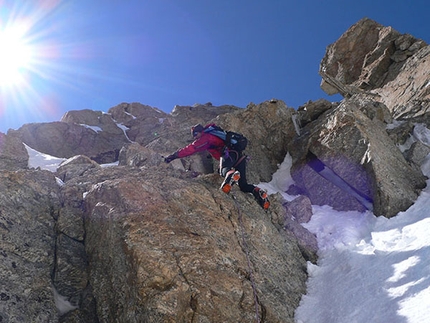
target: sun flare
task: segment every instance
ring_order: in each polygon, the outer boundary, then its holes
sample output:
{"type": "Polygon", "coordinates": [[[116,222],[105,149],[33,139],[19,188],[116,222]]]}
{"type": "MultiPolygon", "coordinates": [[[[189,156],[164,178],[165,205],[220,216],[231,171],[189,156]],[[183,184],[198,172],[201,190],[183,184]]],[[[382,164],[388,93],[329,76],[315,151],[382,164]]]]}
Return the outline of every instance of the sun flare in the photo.
{"type": "Polygon", "coordinates": [[[24,75],[31,67],[32,48],[29,44],[25,34],[16,28],[9,28],[4,30],[0,30],[0,85],[8,85],[12,86],[17,85],[23,81],[24,75]]]}
{"type": "Polygon", "coordinates": [[[58,73],[59,60],[57,55],[60,42],[56,36],[63,31],[65,25],[58,15],[61,11],[60,0],[36,0],[32,1],[16,0],[0,0],[0,123],[10,127],[22,124],[22,120],[30,118],[37,120],[44,118],[46,114],[56,110],[54,94],[52,94],[50,81],[54,79],[53,75],[57,72],[55,80],[60,80],[58,73]]]}
{"type": "Polygon", "coordinates": [[[94,47],[93,42],[89,41],[82,42],[81,29],[74,26],[82,24],[80,18],[76,18],[74,11],[77,6],[74,1],[50,0],[0,0],[0,127],[15,128],[29,120],[33,122],[50,120],[59,116],[64,108],[60,103],[69,104],[61,96],[71,90],[86,94],[87,88],[82,84],[97,75],[89,65],[98,49],[94,47]]]}

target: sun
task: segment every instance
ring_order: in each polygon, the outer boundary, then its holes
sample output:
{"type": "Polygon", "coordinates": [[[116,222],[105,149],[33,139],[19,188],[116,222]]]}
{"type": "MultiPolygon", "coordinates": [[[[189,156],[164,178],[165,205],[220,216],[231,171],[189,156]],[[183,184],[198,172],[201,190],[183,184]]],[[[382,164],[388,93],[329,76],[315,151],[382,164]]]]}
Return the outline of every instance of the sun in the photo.
{"type": "Polygon", "coordinates": [[[0,0],[0,132],[4,132],[11,128],[18,128],[25,123],[52,120],[57,120],[62,113],[63,93],[69,89],[83,91],[76,75],[79,58],[85,57],[86,48],[75,35],[74,22],[74,1],[50,0],[0,0]]]}
{"type": "Polygon", "coordinates": [[[15,86],[22,82],[23,82],[24,76],[27,71],[31,69],[32,53],[32,47],[28,42],[25,32],[16,27],[10,27],[0,31],[0,86],[15,86]]]}

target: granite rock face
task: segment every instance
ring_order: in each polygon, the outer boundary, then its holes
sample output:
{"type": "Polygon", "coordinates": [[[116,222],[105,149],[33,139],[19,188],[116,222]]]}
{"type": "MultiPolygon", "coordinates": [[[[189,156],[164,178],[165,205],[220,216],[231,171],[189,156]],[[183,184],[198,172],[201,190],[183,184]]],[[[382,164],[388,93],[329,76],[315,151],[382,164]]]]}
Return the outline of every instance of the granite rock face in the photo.
{"type": "Polygon", "coordinates": [[[0,275],[1,279],[0,294],[0,322],[57,322],[59,317],[54,300],[54,287],[52,283],[52,276],[55,266],[56,234],[55,225],[60,203],[60,193],[53,174],[47,171],[26,170],[14,172],[0,172],[0,233],[1,237],[0,248],[0,275]]]}
{"type": "Polygon", "coordinates": [[[27,168],[28,162],[28,155],[24,145],[23,145],[22,141],[17,138],[4,134],[0,132],[0,169],[13,171],[27,168]]]}
{"type": "Polygon", "coordinates": [[[326,54],[320,63],[320,74],[323,78],[321,85],[322,89],[329,94],[339,93],[346,97],[365,92],[372,95],[374,101],[384,103],[388,108],[395,119],[405,119],[422,116],[428,113],[430,94],[430,62],[429,58],[430,48],[424,41],[407,34],[402,34],[390,27],[385,27],[370,19],[364,18],[352,26],[334,43],[327,47],[326,54]]]}
{"type": "Polygon", "coordinates": [[[99,319],[104,322],[116,320],[131,322],[221,322],[252,321],[256,314],[254,295],[258,301],[258,311],[265,322],[292,322],[294,309],[297,305],[304,290],[306,264],[294,239],[280,232],[264,211],[258,207],[252,197],[237,193],[237,202],[216,189],[220,178],[208,175],[196,179],[167,177],[159,173],[119,168],[114,172],[128,172],[122,176],[113,176],[93,186],[85,199],[86,210],[84,215],[87,238],[86,243],[91,275],[90,279],[98,305],[97,311],[99,319]]]}
{"type": "MultiPolygon", "coordinates": [[[[315,120],[306,124],[301,130],[301,135],[288,145],[293,158],[292,176],[300,190],[310,198],[313,204],[321,205],[328,204],[339,210],[356,210],[363,211],[369,208],[365,201],[370,202],[374,214],[389,217],[396,215],[399,211],[406,210],[416,199],[421,189],[425,187],[425,178],[419,169],[412,166],[405,158],[396,144],[389,136],[386,130],[387,124],[375,117],[371,119],[367,113],[369,109],[369,102],[355,96],[343,101],[340,105],[325,112],[315,120]],[[334,172],[344,184],[323,176],[327,168],[334,172]],[[357,194],[364,196],[363,201],[357,194]]],[[[374,107],[373,112],[378,111],[374,107]]]]}
{"type": "Polygon", "coordinates": [[[422,48],[428,46],[424,41],[407,34],[402,34],[390,27],[386,27],[368,18],[364,18],[351,27],[334,43],[327,47],[326,54],[320,65],[320,73],[323,78],[322,87],[330,95],[338,92],[344,96],[349,96],[364,91],[369,91],[382,87],[399,76],[404,65],[408,62],[410,58],[419,53],[422,48]]]}
{"type": "Polygon", "coordinates": [[[114,134],[99,130],[99,128],[79,124],[63,122],[50,122],[52,123],[27,124],[16,130],[9,130],[7,135],[19,139],[24,143],[33,149],[56,157],[70,158],[76,155],[85,155],[100,163],[107,163],[116,161],[118,157],[119,151],[123,145],[129,142],[122,130],[118,128],[118,132],[114,134]]]}
{"type": "MultiPolygon", "coordinates": [[[[340,93],[345,97],[340,106],[333,108],[321,118],[315,118],[312,125],[305,124],[304,132],[318,132],[311,135],[316,141],[304,135],[298,142],[307,142],[309,149],[297,157],[297,169],[308,162],[303,162],[304,154],[310,152],[327,162],[344,179],[354,184],[357,189],[372,200],[375,214],[390,217],[410,206],[425,185],[425,180],[416,164],[412,161],[410,152],[401,152],[398,148],[409,137],[417,139],[413,130],[416,124],[430,125],[428,117],[430,86],[429,46],[423,41],[407,34],[401,34],[392,28],[383,26],[372,20],[364,18],[351,27],[334,43],[328,46],[326,53],[320,64],[320,74],[323,79],[321,86],[328,94],[340,93]],[[356,178],[347,172],[350,167],[356,172],[359,168],[362,175],[356,178]],[[338,163],[344,166],[333,165],[338,163]]],[[[325,203],[328,198],[323,198],[324,192],[313,194],[312,202],[319,204],[325,203]]],[[[349,202],[331,201],[330,205],[345,203],[350,207],[349,202]]],[[[302,186],[309,186],[311,181],[307,180],[302,186]]],[[[329,195],[334,196],[335,191],[330,190],[329,195]]]]}

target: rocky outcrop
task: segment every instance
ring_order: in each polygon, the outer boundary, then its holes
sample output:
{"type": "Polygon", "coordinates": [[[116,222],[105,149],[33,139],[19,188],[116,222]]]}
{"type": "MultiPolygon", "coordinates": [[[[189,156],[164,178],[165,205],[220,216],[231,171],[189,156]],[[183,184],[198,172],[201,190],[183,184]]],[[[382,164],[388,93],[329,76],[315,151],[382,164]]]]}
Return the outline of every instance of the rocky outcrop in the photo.
{"type": "Polygon", "coordinates": [[[364,91],[369,91],[383,86],[397,77],[403,66],[411,56],[415,55],[419,50],[428,44],[407,34],[402,35],[391,27],[385,27],[370,19],[364,18],[350,28],[334,43],[327,47],[326,54],[320,65],[320,73],[323,78],[322,87],[330,95],[338,92],[344,96],[349,96],[364,91]]]}
{"type": "Polygon", "coordinates": [[[157,139],[166,132],[166,126],[172,126],[172,120],[171,116],[155,108],[137,103],[123,103],[111,108],[108,112],[117,123],[120,124],[122,128],[131,142],[136,142],[144,146],[157,139]]]}
{"type": "Polygon", "coordinates": [[[43,153],[54,156],[68,158],[78,155],[85,155],[100,163],[109,163],[118,160],[118,154],[124,144],[130,142],[123,131],[114,121],[110,116],[101,112],[86,110],[69,112],[63,117],[63,121],[59,122],[41,123],[27,124],[16,130],[8,130],[8,136],[18,139],[32,148],[43,153]]]}
{"type": "Polygon", "coordinates": [[[420,122],[424,121],[427,125],[430,124],[428,120],[428,114],[430,110],[430,46],[425,46],[418,51],[411,57],[407,60],[400,70],[396,78],[387,83],[384,87],[376,89],[373,92],[379,95],[379,100],[388,106],[392,112],[393,117],[400,120],[411,119],[420,122]]]}
{"type": "MultiPolygon", "coordinates": [[[[254,297],[258,300],[258,310],[264,322],[293,322],[294,307],[299,302],[306,278],[305,263],[294,239],[279,232],[265,212],[255,206],[252,196],[237,195],[236,202],[216,189],[221,182],[219,176],[207,175],[197,179],[169,177],[159,172],[119,167],[94,175],[104,179],[90,188],[85,198],[85,225],[87,237],[86,244],[91,273],[91,281],[98,304],[98,318],[104,322],[115,320],[131,322],[222,322],[251,321],[255,319],[256,312],[254,297]],[[292,278],[290,272],[296,273],[292,278]]],[[[169,165],[165,171],[171,173],[173,166],[169,165]]],[[[93,178],[93,183],[100,181],[93,178]]]]}
{"type": "Polygon", "coordinates": [[[60,164],[57,170],[57,174],[58,178],[65,182],[72,178],[82,176],[90,169],[95,168],[101,168],[101,166],[86,156],[80,155],[75,156],[66,160],[60,164]]]}
{"type": "Polygon", "coordinates": [[[308,195],[313,204],[322,205],[328,204],[339,210],[358,210],[363,211],[369,208],[365,201],[370,201],[374,214],[389,217],[396,215],[399,211],[407,209],[416,199],[421,189],[425,187],[425,178],[420,171],[410,165],[405,159],[400,150],[388,135],[384,121],[384,113],[378,113],[378,105],[355,96],[345,100],[337,107],[327,110],[315,120],[306,124],[301,130],[299,136],[288,146],[293,158],[293,165],[291,172],[300,193],[308,195]],[[332,176],[324,177],[325,168],[333,171],[345,185],[332,176]],[[364,196],[364,202],[357,194],[364,196]],[[370,109],[371,115],[367,114],[370,109]]]}
{"type": "Polygon", "coordinates": [[[306,195],[300,195],[292,201],[283,203],[284,212],[284,217],[277,222],[284,227],[286,234],[291,234],[298,240],[298,245],[305,259],[313,263],[317,262],[318,243],[315,235],[303,227],[302,224],[307,223],[311,220],[312,214],[312,206],[311,201],[306,195]]]}
{"type": "Polygon", "coordinates": [[[426,114],[429,108],[430,90],[430,63],[429,56],[430,48],[424,41],[407,34],[401,34],[391,27],[385,27],[365,17],[350,28],[334,43],[328,46],[325,55],[320,65],[320,74],[323,78],[321,86],[326,93],[331,94],[339,93],[348,98],[354,94],[366,92],[372,95],[373,100],[384,103],[395,119],[416,117],[426,114]]]}
{"type": "Polygon", "coordinates": [[[8,136],[0,132],[0,169],[12,171],[27,168],[29,155],[28,155],[24,145],[23,145],[22,141],[15,137],[8,136]]]}
{"type": "Polygon", "coordinates": [[[209,102],[205,104],[195,104],[192,106],[175,106],[171,114],[181,123],[186,123],[189,119],[193,119],[196,123],[203,123],[207,120],[216,118],[217,116],[241,110],[240,108],[230,105],[214,106],[209,102]]]}
{"type": "Polygon", "coordinates": [[[414,126],[410,123],[401,137],[395,137],[394,133],[402,133],[387,127],[391,122],[407,119],[429,125],[428,121],[430,68],[428,59],[429,47],[425,42],[407,34],[401,34],[390,27],[385,27],[372,20],[365,18],[356,23],[335,42],[328,47],[320,66],[320,73],[323,78],[321,86],[328,94],[340,93],[345,97],[341,105],[303,129],[299,143],[307,142],[308,150],[296,155],[298,161],[295,166],[297,179],[307,179],[300,188],[308,192],[313,203],[326,203],[342,209],[339,204],[345,204],[347,209],[353,206],[343,198],[333,200],[335,191],[330,190],[327,197],[323,197],[327,191],[319,191],[315,188],[325,184],[318,176],[312,176],[319,184],[304,175],[303,170],[308,163],[305,156],[310,151],[326,164],[333,168],[340,177],[350,183],[354,183],[356,189],[372,200],[375,214],[390,217],[410,206],[425,185],[425,180],[420,171],[410,160],[406,160],[397,147],[404,143],[406,137],[410,135],[414,126]],[[352,174],[357,172],[362,174],[357,177],[352,174]],[[311,137],[303,133],[312,133],[311,137]]]}
{"type": "Polygon", "coordinates": [[[60,193],[53,174],[47,171],[26,170],[13,172],[0,171],[0,232],[1,236],[0,249],[0,278],[1,282],[0,291],[0,322],[57,322],[59,317],[55,304],[54,292],[55,288],[52,282],[52,273],[54,272],[56,256],[56,236],[55,227],[60,201],[60,193]]]}

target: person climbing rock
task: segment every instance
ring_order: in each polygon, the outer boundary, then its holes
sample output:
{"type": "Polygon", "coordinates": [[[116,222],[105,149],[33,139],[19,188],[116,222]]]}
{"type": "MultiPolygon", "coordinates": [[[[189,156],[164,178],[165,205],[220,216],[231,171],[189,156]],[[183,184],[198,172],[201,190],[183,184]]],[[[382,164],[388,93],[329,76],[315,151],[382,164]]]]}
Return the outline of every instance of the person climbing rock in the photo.
{"type": "Polygon", "coordinates": [[[226,132],[214,124],[209,124],[205,126],[198,124],[190,128],[194,141],[190,144],[165,157],[164,162],[169,163],[178,158],[183,158],[202,151],[208,151],[213,158],[220,161],[219,173],[224,179],[220,189],[227,194],[231,192],[231,188],[234,184],[238,184],[240,190],[246,193],[252,193],[261,207],[266,210],[269,208],[270,204],[268,197],[267,191],[252,184],[247,183],[246,176],[246,168],[247,156],[243,154],[243,150],[246,148],[247,140],[243,135],[229,131],[226,132]]]}

